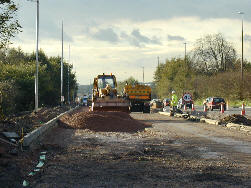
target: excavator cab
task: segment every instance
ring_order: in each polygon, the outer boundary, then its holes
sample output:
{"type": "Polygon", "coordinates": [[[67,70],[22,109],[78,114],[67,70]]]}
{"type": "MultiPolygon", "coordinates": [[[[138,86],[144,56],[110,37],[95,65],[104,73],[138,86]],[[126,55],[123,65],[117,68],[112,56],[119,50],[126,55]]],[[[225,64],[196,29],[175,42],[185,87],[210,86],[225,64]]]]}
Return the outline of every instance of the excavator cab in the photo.
{"type": "Polygon", "coordinates": [[[115,75],[108,75],[102,74],[104,75],[98,75],[95,79],[94,77],[93,90],[92,104],[91,111],[122,111],[129,112],[129,102],[128,100],[117,95],[117,88],[116,90],[117,84],[115,75]]]}

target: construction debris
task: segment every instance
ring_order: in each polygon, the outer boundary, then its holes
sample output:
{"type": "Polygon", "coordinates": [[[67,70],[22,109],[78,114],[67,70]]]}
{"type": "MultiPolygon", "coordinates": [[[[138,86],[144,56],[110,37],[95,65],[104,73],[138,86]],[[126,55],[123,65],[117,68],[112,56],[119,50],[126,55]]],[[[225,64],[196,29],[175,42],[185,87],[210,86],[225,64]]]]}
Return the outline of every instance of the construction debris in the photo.
{"type": "Polygon", "coordinates": [[[251,126],[251,120],[247,118],[244,116],[236,114],[232,114],[234,115],[230,115],[224,118],[223,118],[220,120],[221,124],[233,123],[240,124],[244,125],[251,126]]]}

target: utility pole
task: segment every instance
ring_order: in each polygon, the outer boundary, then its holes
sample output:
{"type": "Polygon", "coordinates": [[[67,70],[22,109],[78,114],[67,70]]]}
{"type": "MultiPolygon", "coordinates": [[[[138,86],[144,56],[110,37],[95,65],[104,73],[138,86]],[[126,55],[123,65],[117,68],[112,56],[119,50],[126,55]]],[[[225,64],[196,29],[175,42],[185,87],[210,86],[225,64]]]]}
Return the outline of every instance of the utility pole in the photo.
{"type": "Polygon", "coordinates": [[[69,56],[68,69],[68,104],[70,104],[70,87],[69,83],[70,69],[70,44],[69,47],[69,56]]]}
{"type": "Polygon", "coordinates": [[[63,20],[62,22],[62,49],[61,64],[61,106],[62,106],[64,101],[63,90],[63,20]]]}

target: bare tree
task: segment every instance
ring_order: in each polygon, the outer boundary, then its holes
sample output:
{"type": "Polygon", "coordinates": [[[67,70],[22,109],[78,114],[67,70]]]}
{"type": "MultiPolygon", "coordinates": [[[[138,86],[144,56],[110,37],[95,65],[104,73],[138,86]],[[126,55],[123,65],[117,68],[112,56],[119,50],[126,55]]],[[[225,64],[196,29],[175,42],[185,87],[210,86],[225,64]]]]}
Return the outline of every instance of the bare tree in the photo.
{"type": "Polygon", "coordinates": [[[236,51],[231,44],[227,41],[225,39],[222,34],[217,34],[213,35],[206,35],[205,37],[201,38],[196,41],[195,47],[192,53],[192,65],[197,71],[205,73],[212,73],[224,71],[233,67],[233,65],[237,58],[236,51]]]}

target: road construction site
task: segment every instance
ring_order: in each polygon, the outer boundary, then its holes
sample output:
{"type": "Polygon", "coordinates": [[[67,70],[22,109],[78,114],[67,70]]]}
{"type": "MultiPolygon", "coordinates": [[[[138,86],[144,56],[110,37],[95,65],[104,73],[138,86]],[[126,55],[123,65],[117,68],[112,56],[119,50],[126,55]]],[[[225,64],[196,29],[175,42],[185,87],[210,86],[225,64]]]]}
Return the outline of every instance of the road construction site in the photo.
{"type": "MultiPolygon", "coordinates": [[[[6,187],[96,187],[251,187],[251,138],[249,134],[221,126],[189,121],[182,118],[171,117],[157,113],[150,114],[137,112],[128,114],[124,112],[89,112],[87,107],[81,107],[61,117],[58,121],[58,125],[41,136],[38,142],[31,147],[25,149],[16,156],[18,162],[7,162],[3,163],[8,170],[5,174],[1,173],[1,186],[6,187]],[[13,172],[15,166],[20,170],[13,172]],[[16,182],[10,179],[16,176],[16,182]]],[[[2,154],[1,158],[6,161],[10,154],[2,154]]]]}

